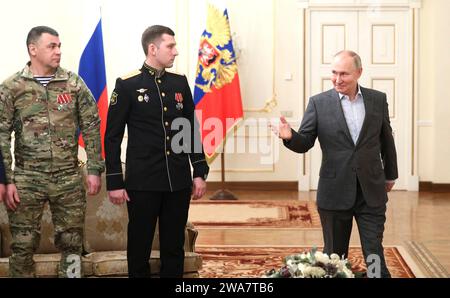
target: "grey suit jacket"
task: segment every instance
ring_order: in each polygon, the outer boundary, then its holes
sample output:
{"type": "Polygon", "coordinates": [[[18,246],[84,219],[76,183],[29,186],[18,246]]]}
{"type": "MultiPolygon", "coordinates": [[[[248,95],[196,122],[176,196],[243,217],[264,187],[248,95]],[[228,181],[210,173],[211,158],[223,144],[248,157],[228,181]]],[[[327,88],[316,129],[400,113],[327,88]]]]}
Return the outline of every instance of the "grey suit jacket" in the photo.
{"type": "Polygon", "coordinates": [[[389,118],[388,105],[385,94],[375,90],[361,87],[365,108],[365,118],[356,146],[353,142],[346,122],[337,91],[333,89],[311,97],[298,132],[292,131],[293,135],[291,140],[283,142],[286,147],[298,153],[305,153],[314,146],[316,138],[319,140],[322,152],[322,161],[317,196],[317,203],[320,208],[331,210],[347,210],[352,208],[356,200],[357,180],[359,180],[366,203],[370,206],[380,206],[387,203],[387,195],[385,189],[385,180],[396,180],[398,175],[396,151],[389,118]]]}

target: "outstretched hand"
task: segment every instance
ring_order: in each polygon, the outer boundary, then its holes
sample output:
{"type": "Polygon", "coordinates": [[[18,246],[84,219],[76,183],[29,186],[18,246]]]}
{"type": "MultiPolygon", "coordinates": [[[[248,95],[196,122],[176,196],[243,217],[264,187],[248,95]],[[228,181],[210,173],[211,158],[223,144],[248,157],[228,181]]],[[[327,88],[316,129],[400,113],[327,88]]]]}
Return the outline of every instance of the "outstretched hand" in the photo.
{"type": "Polygon", "coordinates": [[[271,123],[269,125],[270,129],[271,128],[275,135],[284,140],[290,140],[292,137],[292,133],[290,124],[287,121],[284,116],[281,116],[280,118],[280,122],[278,126],[279,127],[277,127],[271,123]]]}

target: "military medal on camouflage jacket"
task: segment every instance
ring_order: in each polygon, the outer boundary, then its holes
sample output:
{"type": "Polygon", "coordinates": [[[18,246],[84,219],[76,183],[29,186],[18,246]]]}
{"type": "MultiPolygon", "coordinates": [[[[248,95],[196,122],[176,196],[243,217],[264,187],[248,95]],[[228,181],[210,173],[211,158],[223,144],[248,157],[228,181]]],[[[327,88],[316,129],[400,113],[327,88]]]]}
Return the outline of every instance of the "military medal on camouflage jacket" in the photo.
{"type": "Polygon", "coordinates": [[[67,104],[71,103],[72,101],[71,95],[67,93],[62,93],[57,96],[57,101],[59,105],[58,107],[58,111],[65,110],[67,106],[67,104]]]}
{"type": "Polygon", "coordinates": [[[179,110],[183,109],[183,98],[182,93],[175,93],[175,99],[177,102],[176,106],[177,110],[179,110]]]}

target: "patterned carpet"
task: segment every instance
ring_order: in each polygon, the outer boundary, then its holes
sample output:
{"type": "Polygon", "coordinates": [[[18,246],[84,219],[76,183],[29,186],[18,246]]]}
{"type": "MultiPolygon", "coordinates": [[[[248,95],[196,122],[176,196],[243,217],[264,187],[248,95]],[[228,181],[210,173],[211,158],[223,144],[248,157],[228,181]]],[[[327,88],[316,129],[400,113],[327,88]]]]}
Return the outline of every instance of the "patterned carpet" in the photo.
{"type": "Polygon", "coordinates": [[[197,228],[203,228],[207,227],[216,228],[251,228],[304,228],[308,229],[321,227],[320,220],[315,202],[311,201],[285,200],[268,200],[265,201],[192,201],[189,212],[189,221],[193,223],[197,228]]]}
{"type": "MultiPolygon", "coordinates": [[[[279,269],[283,264],[283,258],[288,255],[296,254],[301,252],[308,251],[311,247],[240,247],[236,246],[216,247],[199,247],[195,250],[203,256],[203,267],[200,271],[200,277],[207,278],[224,278],[247,277],[260,277],[271,269],[279,269]]],[[[385,247],[385,256],[387,264],[392,276],[396,278],[412,278],[416,277],[412,270],[415,266],[403,248],[399,247],[385,247]],[[408,260],[408,264],[405,260],[408,260]]],[[[351,247],[349,251],[349,258],[354,272],[363,272],[366,268],[364,263],[361,249],[357,247],[351,247]]]]}

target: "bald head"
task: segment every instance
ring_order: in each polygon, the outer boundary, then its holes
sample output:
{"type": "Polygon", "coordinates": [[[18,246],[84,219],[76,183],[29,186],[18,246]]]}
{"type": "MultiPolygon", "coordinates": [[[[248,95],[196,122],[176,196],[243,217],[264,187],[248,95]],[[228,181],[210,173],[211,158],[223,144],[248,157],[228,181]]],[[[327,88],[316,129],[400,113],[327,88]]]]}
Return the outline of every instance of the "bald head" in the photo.
{"type": "Polygon", "coordinates": [[[348,50],[344,50],[342,51],[341,51],[336,54],[335,54],[334,58],[346,56],[346,57],[350,57],[352,58],[354,63],[355,69],[360,69],[362,68],[362,64],[360,56],[355,52],[348,50]]]}

